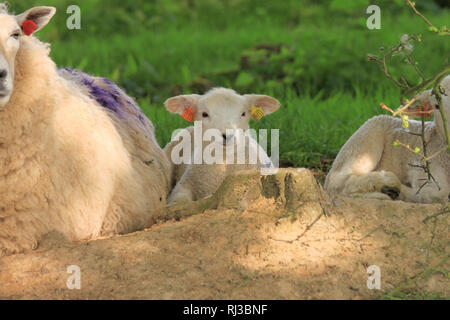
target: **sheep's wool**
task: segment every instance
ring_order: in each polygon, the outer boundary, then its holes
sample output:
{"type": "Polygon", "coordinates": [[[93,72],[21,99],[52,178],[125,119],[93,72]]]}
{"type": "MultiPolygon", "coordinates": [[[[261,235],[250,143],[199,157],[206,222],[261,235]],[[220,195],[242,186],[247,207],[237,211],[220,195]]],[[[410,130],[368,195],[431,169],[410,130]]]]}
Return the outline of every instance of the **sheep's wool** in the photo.
{"type": "Polygon", "coordinates": [[[36,247],[43,235],[52,231],[58,232],[73,240],[93,239],[100,236],[130,232],[148,227],[151,222],[151,216],[159,212],[164,206],[170,189],[171,165],[155,138],[153,125],[136,104],[124,91],[107,79],[96,77],[68,69],[58,69],[49,57],[49,47],[33,36],[22,36],[15,60],[14,89],[8,102],[0,110],[0,255],[19,252],[36,247]]]}

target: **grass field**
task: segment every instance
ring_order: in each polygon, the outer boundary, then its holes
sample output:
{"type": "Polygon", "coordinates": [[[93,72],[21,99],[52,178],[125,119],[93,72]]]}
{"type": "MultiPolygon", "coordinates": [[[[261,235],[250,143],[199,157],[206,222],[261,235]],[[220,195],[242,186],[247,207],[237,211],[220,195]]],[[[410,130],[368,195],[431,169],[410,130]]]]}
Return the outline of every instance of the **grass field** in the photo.
{"type": "MultiPolygon", "coordinates": [[[[292,0],[275,1],[239,0],[157,0],[153,1],[93,0],[74,1],[58,0],[37,1],[33,0],[10,1],[10,8],[17,13],[33,5],[55,5],[58,10],[57,16],[38,36],[43,40],[52,43],[52,56],[59,66],[69,66],[109,78],[117,82],[139,101],[140,105],[155,125],[158,140],[163,147],[167,143],[173,130],[190,124],[167,112],[163,106],[164,99],[182,93],[201,92],[213,85],[232,87],[242,93],[262,93],[272,95],[281,101],[282,109],[251,126],[255,128],[280,128],[280,159],[282,163],[296,166],[321,167],[322,159],[333,159],[343,144],[358,127],[371,116],[382,113],[379,102],[395,106],[399,103],[399,92],[382,74],[376,65],[367,61],[366,54],[377,52],[381,45],[396,44],[403,33],[423,34],[423,42],[415,49],[413,56],[427,75],[431,76],[441,68],[450,51],[450,41],[427,31],[426,25],[401,1],[370,1],[381,6],[381,30],[368,30],[366,25],[368,1],[360,0],[349,1],[337,0],[322,1],[292,0]],[[68,16],[66,9],[69,4],[78,4],[81,9],[81,30],[67,30],[65,22],[68,16]]],[[[450,11],[431,1],[416,1],[419,8],[437,25],[449,25],[450,11]]],[[[414,80],[413,72],[402,65],[398,57],[393,63],[393,72],[405,72],[414,80]]]]}

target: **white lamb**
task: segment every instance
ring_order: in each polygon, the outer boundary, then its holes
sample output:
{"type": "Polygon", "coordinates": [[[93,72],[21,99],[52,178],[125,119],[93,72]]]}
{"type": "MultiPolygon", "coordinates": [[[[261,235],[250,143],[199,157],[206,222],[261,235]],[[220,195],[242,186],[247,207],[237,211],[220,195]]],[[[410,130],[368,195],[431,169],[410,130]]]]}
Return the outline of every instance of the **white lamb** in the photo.
{"type": "Polygon", "coordinates": [[[35,7],[17,16],[8,13],[5,5],[0,4],[0,255],[15,253],[36,247],[41,237],[51,231],[60,232],[72,240],[92,239],[102,235],[131,232],[149,226],[150,216],[165,205],[170,186],[171,166],[163,151],[155,141],[153,124],[146,118],[131,98],[108,80],[69,70],[58,71],[54,63],[49,57],[49,46],[31,35],[25,35],[21,28],[26,20],[37,31],[44,27],[55,13],[55,7],[35,7]]]}
{"type": "MultiPolygon", "coordinates": [[[[430,161],[431,172],[437,183],[429,183],[423,186],[428,176],[423,169],[416,167],[420,160],[419,156],[399,146],[393,146],[393,142],[397,140],[403,143],[422,148],[421,136],[408,134],[402,128],[401,119],[388,116],[376,116],[365,123],[345,144],[339,153],[325,182],[325,190],[332,194],[340,194],[382,199],[397,199],[411,202],[426,203],[449,201],[450,189],[450,152],[444,151],[430,161]]],[[[430,90],[426,90],[418,97],[421,102],[434,107],[434,121],[426,122],[425,131],[428,155],[432,155],[446,147],[446,142],[444,124],[435,99],[430,90]]],[[[447,127],[450,116],[450,75],[441,82],[441,87],[444,91],[443,98],[443,106],[447,121],[447,127]]],[[[408,131],[415,133],[421,133],[421,121],[410,120],[408,131]]]]}
{"type": "MultiPolygon", "coordinates": [[[[173,113],[183,114],[187,110],[191,109],[195,115],[196,124],[200,130],[196,132],[195,126],[189,127],[174,137],[164,150],[168,158],[172,160],[179,155],[183,157],[183,151],[180,147],[187,141],[190,155],[184,154],[186,162],[180,163],[173,162],[174,168],[173,184],[176,184],[169,198],[168,205],[192,201],[210,196],[216,191],[226,176],[238,170],[269,168],[273,168],[273,164],[263,149],[248,133],[252,107],[262,109],[265,115],[272,113],[278,109],[281,104],[275,99],[265,95],[239,95],[234,90],[222,88],[215,88],[203,95],[183,95],[170,98],[165,103],[166,109],[173,113]],[[211,163],[206,160],[195,162],[196,152],[207,154],[206,148],[217,147],[218,158],[222,159],[222,163],[211,163]],[[211,129],[216,133],[215,137],[208,136],[211,129]],[[239,163],[238,149],[242,150],[239,163]],[[225,160],[228,153],[230,161],[225,160]],[[195,144],[196,138],[199,143],[195,144]],[[235,147],[240,145],[245,147],[235,147]],[[232,149],[235,153],[230,153],[232,149]]],[[[210,153],[214,156],[216,151],[210,153]]]]}

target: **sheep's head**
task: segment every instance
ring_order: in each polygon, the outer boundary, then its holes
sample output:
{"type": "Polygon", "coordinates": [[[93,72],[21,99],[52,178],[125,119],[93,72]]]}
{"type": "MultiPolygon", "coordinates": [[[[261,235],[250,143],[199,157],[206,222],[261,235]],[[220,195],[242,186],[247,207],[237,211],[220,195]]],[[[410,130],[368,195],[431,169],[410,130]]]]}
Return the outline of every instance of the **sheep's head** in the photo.
{"type": "MultiPolygon", "coordinates": [[[[435,97],[431,95],[432,90],[426,90],[418,96],[418,100],[434,109],[434,120],[438,129],[438,131],[441,135],[441,137],[445,139],[445,131],[441,114],[440,106],[438,105],[435,97]]],[[[447,123],[447,127],[450,128],[449,119],[450,121],[450,74],[441,82],[440,86],[443,91],[442,98],[442,103],[443,111],[446,117],[447,123]]]]}
{"type": "Polygon", "coordinates": [[[34,32],[35,32],[43,28],[50,20],[57,10],[52,7],[35,7],[26,11],[21,14],[16,16],[8,14],[5,5],[0,4],[0,107],[4,106],[8,103],[14,88],[15,59],[18,51],[19,51],[21,43],[20,38],[26,36],[23,32],[22,27],[25,21],[33,21],[36,26],[34,32]]]}
{"type": "Polygon", "coordinates": [[[262,109],[265,115],[272,113],[278,109],[280,104],[277,100],[269,96],[252,94],[246,95],[239,95],[234,90],[222,88],[216,88],[211,90],[204,95],[183,95],[170,98],[164,103],[169,112],[181,114],[187,109],[192,107],[195,114],[195,121],[201,121],[203,132],[209,129],[216,129],[220,131],[223,140],[221,141],[224,145],[233,141],[236,133],[236,129],[241,129],[245,132],[249,127],[249,122],[251,115],[251,108],[256,107],[262,109]],[[234,131],[234,134],[229,133],[234,131]]]}

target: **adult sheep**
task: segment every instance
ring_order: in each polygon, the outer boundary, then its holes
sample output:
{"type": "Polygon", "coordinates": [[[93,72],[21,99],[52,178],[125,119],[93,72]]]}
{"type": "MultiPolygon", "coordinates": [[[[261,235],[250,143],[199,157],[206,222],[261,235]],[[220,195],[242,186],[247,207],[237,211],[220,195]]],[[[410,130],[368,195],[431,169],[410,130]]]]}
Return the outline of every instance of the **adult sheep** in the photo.
{"type": "Polygon", "coordinates": [[[122,90],[107,80],[68,70],[58,71],[54,63],[49,57],[49,47],[33,36],[27,36],[22,29],[25,21],[38,31],[47,24],[56,11],[54,7],[35,7],[17,16],[9,14],[5,5],[0,6],[0,255],[20,252],[36,247],[41,237],[51,231],[60,232],[72,240],[92,239],[99,236],[131,232],[148,226],[150,215],[164,206],[170,186],[170,164],[164,153],[155,140],[153,125],[136,105],[122,90]]]}
{"type": "MultiPolygon", "coordinates": [[[[419,156],[400,147],[393,146],[393,142],[398,140],[411,146],[422,146],[420,134],[422,125],[420,121],[410,120],[408,129],[411,134],[402,128],[401,119],[388,116],[378,116],[369,120],[358,130],[351,137],[341,149],[326,179],[325,190],[330,193],[381,199],[397,199],[412,202],[424,203],[443,202],[449,201],[450,191],[450,154],[449,150],[441,151],[446,147],[445,126],[436,99],[431,94],[431,90],[426,90],[417,98],[421,102],[434,107],[434,121],[426,122],[425,127],[425,138],[429,155],[439,154],[430,160],[430,169],[436,181],[423,185],[427,178],[426,172],[417,166],[420,160],[419,156]]],[[[441,82],[440,86],[443,91],[442,100],[443,112],[446,117],[447,127],[449,127],[450,111],[450,75],[441,82]]]]}

